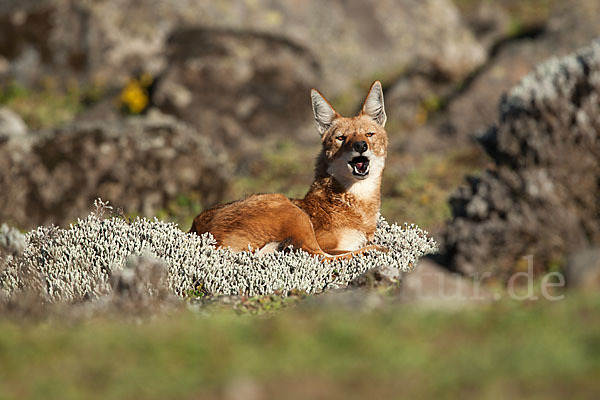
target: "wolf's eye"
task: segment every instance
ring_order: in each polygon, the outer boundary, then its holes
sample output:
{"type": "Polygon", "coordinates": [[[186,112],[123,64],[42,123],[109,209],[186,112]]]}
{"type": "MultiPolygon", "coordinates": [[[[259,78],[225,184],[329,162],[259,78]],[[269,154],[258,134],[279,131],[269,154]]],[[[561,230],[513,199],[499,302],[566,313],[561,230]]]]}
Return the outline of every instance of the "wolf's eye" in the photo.
{"type": "Polygon", "coordinates": [[[344,141],[345,140],[345,136],[341,135],[342,136],[338,136],[337,135],[336,140],[340,141],[344,141]]]}
{"type": "Polygon", "coordinates": [[[376,133],[372,132],[369,132],[367,133],[366,134],[367,137],[371,137],[376,133]]]}

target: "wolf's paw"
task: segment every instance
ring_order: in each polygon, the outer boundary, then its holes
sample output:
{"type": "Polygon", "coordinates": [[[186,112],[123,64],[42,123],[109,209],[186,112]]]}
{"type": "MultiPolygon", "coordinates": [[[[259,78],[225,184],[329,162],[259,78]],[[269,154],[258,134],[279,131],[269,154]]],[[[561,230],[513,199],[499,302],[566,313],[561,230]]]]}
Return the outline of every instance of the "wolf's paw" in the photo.
{"type": "Polygon", "coordinates": [[[374,245],[374,250],[379,251],[385,253],[389,252],[389,248],[384,246],[378,245],[374,245]]]}

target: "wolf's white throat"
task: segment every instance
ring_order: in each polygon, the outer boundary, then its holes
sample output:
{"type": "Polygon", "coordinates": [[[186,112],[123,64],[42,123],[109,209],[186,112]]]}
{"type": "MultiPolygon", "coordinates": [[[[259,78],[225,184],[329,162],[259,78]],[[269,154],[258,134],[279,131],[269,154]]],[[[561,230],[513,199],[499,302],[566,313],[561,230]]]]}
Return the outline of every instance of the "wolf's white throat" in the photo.
{"type": "Polygon", "coordinates": [[[359,154],[355,152],[349,152],[334,160],[328,167],[327,172],[339,182],[343,185],[346,191],[359,198],[367,198],[372,197],[374,193],[380,189],[380,183],[385,163],[385,159],[376,155],[370,150],[362,154],[369,159],[368,175],[364,177],[358,177],[353,174],[353,168],[349,163],[353,158],[358,156],[359,154]]]}

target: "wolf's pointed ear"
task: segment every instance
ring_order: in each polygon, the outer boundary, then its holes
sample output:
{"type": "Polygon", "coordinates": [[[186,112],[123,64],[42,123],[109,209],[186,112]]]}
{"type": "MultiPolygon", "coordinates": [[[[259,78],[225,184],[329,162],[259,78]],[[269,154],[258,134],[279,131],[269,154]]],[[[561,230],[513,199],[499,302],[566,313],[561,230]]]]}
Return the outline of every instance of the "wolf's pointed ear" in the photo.
{"type": "Polygon", "coordinates": [[[364,102],[361,113],[370,117],[377,123],[383,127],[385,125],[387,118],[384,107],[383,89],[380,81],[375,81],[372,85],[368,94],[364,102]]]}
{"type": "Polygon", "coordinates": [[[328,101],[316,90],[312,88],[311,95],[312,107],[315,119],[316,125],[318,131],[321,136],[331,127],[332,123],[339,115],[334,109],[328,101]]]}

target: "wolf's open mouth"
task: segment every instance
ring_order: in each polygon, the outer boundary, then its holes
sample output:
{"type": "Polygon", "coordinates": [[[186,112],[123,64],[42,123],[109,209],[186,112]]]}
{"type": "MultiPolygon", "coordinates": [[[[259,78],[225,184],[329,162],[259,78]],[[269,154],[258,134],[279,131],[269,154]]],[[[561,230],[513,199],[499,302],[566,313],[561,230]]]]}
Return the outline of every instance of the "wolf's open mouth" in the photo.
{"type": "Polygon", "coordinates": [[[369,159],[364,156],[359,156],[353,158],[348,164],[351,166],[353,175],[360,177],[365,177],[369,172],[369,159]]]}

